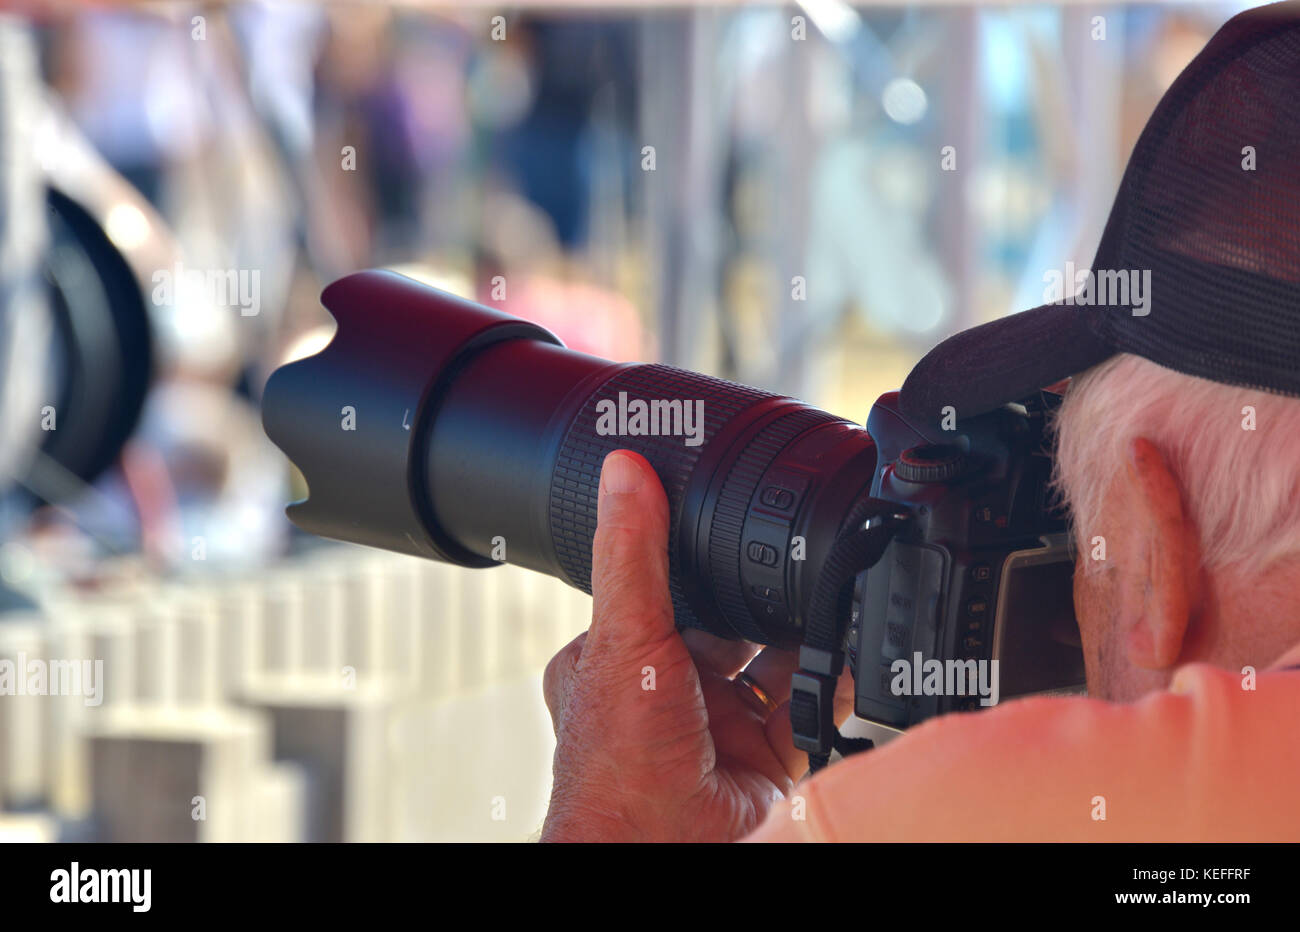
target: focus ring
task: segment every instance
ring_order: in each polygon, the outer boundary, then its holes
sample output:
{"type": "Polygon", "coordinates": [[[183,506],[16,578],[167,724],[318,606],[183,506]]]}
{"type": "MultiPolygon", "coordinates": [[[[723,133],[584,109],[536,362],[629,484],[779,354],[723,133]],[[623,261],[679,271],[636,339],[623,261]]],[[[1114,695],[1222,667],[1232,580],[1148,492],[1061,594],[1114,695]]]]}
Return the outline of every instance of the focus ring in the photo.
{"type": "Polygon", "coordinates": [[[670,513],[670,587],[678,626],[702,627],[681,591],[682,568],[676,542],[680,524],[684,491],[699,459],[713,437],[735,414],[776,395],[664,365],[642,365],[617,371],[589,396],[572,422],[560,448],[552,477],[549,501],[550,530],[559,563],[571,585],[591,593],[591,551],[597,520],[597,499],[600,471],[605,456],[617,449],[628,449],[643,455],[655,469],[667,494],[670,513]],[[685,405],[691,405],[692,425],[699,437],[675,435],[632,435],[627,431],[605,435],[596,430],[603,414],[597,407],[606,400],[616,409],[636,401],[681,401],[684,427],[685,405]],[[696,403],[702,403],[703,427],[695,422],[696,403]]]}

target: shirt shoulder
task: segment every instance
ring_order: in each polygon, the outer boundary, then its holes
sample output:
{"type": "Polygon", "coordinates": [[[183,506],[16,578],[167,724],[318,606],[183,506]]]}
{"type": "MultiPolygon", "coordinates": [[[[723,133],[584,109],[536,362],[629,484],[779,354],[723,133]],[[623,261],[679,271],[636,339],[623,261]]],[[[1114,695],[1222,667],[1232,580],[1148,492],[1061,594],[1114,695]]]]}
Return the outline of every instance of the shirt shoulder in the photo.
{"type": "Polygon", "coordinates": [[[800,786],[754,835],[753,840],[1059,841],[1250,840],[1300,840],[1300,800],[1292,791],[1291,776],[1300,770],[1300,737],[1292,725],[1300,711],[1300,671],[1263,672],[1250,677],[1196,663],[1178,670],[1169,688],[1127,705],[1082,698],[1032,698],[1013,700],[988,711],[945,716],[930,721],[878,749],[841,761],[800,786]]]}

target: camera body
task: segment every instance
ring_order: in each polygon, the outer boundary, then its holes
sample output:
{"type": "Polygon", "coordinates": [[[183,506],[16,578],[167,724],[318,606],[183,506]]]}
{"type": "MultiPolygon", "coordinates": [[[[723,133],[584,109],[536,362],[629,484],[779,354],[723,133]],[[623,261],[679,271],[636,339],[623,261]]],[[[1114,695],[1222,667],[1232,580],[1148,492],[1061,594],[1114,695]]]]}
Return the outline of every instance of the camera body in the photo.
{"type": "Polygon", "coordinates": [[[902,414],[896,391],[882,396],[872,408],[866,425],[879,454],[871,491],[875,498],[899,504],[908,514],[875,566],[857,577],[846,639],[847,655],[855,677],[855,715],[888,728],[904,729],[936,715],[976,708],[1018,695],[1082,690],[1083,668],[1072,604],[1073,563],[1065,517],[1051,487],[1052,465],[1047,422],[1060,397],[1047,393],[959,422],[953,410],[939,427],[913,422],[902,414]]]}

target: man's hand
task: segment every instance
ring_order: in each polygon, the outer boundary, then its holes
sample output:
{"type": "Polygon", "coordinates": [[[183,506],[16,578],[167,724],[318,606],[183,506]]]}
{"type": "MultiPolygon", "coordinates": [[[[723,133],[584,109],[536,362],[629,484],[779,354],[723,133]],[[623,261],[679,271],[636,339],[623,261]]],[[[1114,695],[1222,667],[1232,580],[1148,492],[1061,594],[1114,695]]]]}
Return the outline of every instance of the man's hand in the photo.
{"type": "MultiPolygon", "coordinates": [[[[666,496],[651,466],[637,454],[621,450],[607,456],[602,470],[592,568],[594,609],[591,627],[553,657],[545,672],[544,691],[557,736],[552,796],[542,841],[732,841],[752,831],[806,769],[806,757],[792,746],[788,709],[791,673],[797,665],[795,654],[717,638],[695,630],[677,632],[668,587],[667,541],[669,520],[666,496]],[[771,713],[749,687],[732,680],[743,669],[776,704],[771,713]]],[[[848,716],[851,692],[842,688],[837,699],[837,722],[848,716]]]]}

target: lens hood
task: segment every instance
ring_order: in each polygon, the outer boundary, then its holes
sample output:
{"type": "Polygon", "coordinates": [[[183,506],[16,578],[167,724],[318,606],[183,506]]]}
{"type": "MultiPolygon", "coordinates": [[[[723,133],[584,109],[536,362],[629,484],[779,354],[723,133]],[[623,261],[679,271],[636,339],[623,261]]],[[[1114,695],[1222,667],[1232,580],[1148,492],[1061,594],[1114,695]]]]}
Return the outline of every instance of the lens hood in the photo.
{"type": "Polygon", "coordinates": [[[432,417],[440,391],[469,357],[488,346],[510,339],[525,338],[563,346],[549,331],[518,318],[439,291],[392,271],[370,270],[346,276],[325,288],[320,300],[338,323],[334,338],[320,353],[278,368],[267,382],[263,402],[263,425],[268,436],[302,472],[309,489],[308,499],[289,505],[287,515],[296,526],[312,534],[470,566],[490,566],[494,563],[466,550],[440,532],[430,513],[424,482],[422,427],[432,417]]]}

